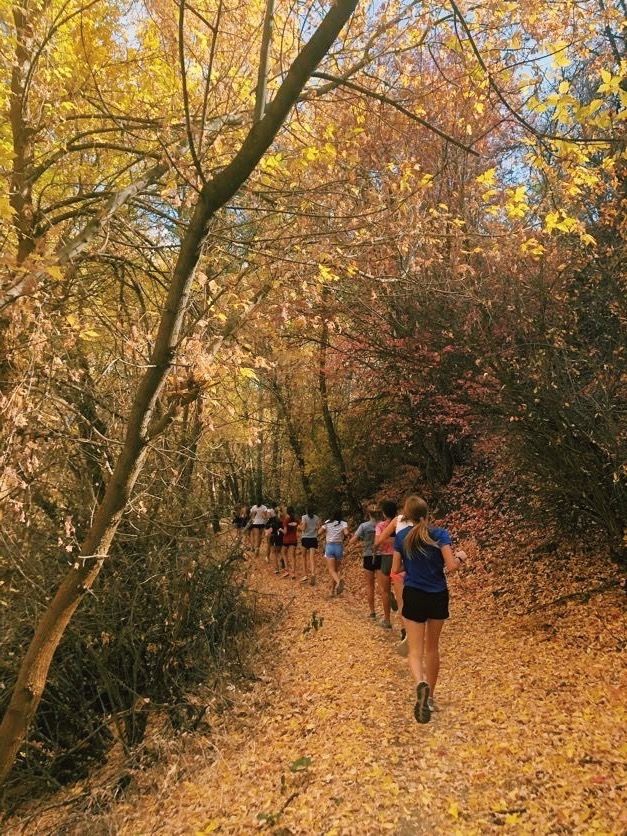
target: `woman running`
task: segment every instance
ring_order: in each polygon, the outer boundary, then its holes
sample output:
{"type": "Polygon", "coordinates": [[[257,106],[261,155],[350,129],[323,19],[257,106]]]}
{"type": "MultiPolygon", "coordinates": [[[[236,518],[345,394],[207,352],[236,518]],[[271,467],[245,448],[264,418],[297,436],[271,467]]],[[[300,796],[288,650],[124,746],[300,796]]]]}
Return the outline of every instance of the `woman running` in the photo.
{"type": "Polygon", "coordinates": [[[309,584],[312,586],[316,585],[316,552],[318,548],[318,541],[317,537],[318,529],[321,524],[321,520],[312,507],[308,506],[304,515],[302,515],[300,528],[301,534],[301,545],[303,552],[303,559],[305,566],[305,573],[308,573],[309,584]]]}
{"type": "Polygon", "coordinates": [[[272,521],[277,519],[277,506],[274,502],[269,502],[267,507],[265,528],[263,534],[266,541],[266,550],[265,559],[268,564],[271,560],[272,548],[271,537],[273,528],[272,521]]]}
{"type": "MultiPolygon", "coordinates": [[[[375,575],[379,571],[381,564],[380,558],[373,553],[378,511],[376,507],[369,506],[367,510],[368,520],[360,524],[348,543],[351,544],[361,540],[363,544],[363,572],[366,590],[366,596],[370,612],[369,618],[376,621],[375,600],[375,575]]],[[[381,622],[381,626],[391,629],[391,623],[389,619],[389,607],[387,616],[381,622]]]]}
{"type": "Polygon", "coordinates": [[[249,518],[246,507],[245,506],[241,506],[235,509],[233,518],[232,522],[234,527],[240,535],[245,528],[249,518]]]}
{"type": "MultiPolygon", "coordinates": [[[[389,536],[375,546],[375,559],[378,564],[377,577],[378,588],[382,603],[385,621],[391,624],[390,616],[391,612],[391,583],[390,576],[391,572],[394,538],[389,536]]],[[[375,532],[375,545],[378,537],[397,516],[397,504],[391,500],[382,500],[380,507],[384,518],[376,523],[375,532]]]]}
{"type": "Polygon", "coordinates": [[[283,544],[283,536],[282,521],[280,515],[280,509],[278,505],[275,509],[275,513],[268,521],[267,525],[269,529],[269,541],[271,552],[271,559],[274,565],[274,574],[278,575],[281,571],[281,555],[283,544]]]}
{"type": "Polygon", "coordinates": [[[268,508],[263,504],[260,498],[257,502],[250,510],[250,523],[252,531],[252,549],[255,553],[255,555],[258,559],[262,538],[262,533],[266,525],[268,508]]]}
{"type": "Polygon", "coordinates": [[[409,496],[404,503],[403,514],[411,526],[404,528],[395,535],[392,575],[400,573],[402,560],[405,570],[402,613],[407,633],[409,666],[415,680],[417,699],[414,709],[414,715],[418,723],[429,723],[433,706],[432,700],[439,671],[439,638],[444,622],[449,616],[449,594],[444,570],[450,573],[459,569],[462,560],[453,554],[450,534],[446,529],[430,526],[428,506],[424,499],[417,496],[409,496]]]}
{"type": "Polygon", "coordinates": [[[288,574],[293,580],[296,580],[295,569],[295,553],[298,540],[297,534],[298,530],[298,521],[295,515],[293,506],[288,506],[286,510],[286,515],[282,521],[283,545],[285,552],[286,566],[288,574]]]}
{"type": "Polygon", "coordinates": [[[344,587],[344,581],[340,574],[344,547],[344,540],[348,533],[348,523],[342,519],[342,510],[337,510],[334,515],[323,523],[319,530],[318,535],[325,534],[325,554],[327,569],[333,581],[331,596],[337,596],[342,594],[344,587]]]}

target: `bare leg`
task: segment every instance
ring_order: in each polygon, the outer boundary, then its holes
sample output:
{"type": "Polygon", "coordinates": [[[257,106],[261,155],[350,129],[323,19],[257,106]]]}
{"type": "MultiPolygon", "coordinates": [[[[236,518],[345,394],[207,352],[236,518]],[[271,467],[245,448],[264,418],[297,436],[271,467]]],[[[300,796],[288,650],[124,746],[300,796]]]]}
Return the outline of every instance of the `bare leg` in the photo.
{"type": "Polygon", "coordinates": [[[310,579],[314,579],[315,581],[316,574],[315,553],[315,549],[311,548],[307,550],[307,559],[310,579]]]}
{"type": "Polygon", "coordinates": [[[416,684],[425,681],[425,672],[423,666],[423,660],[425,633],[425,624],[405,619],[404,622],[407,633],[408,647],[408,661],[411,672],[414,677],[416,684]]]}
{"type": "Polygon", "coordinates": [[[288,546],[287,550],[288,562],[288,570],[290,573],[292,579],[295,579],[295,564],[296,560],[295,553],[295,546],[288,546]]]}
{"type": "Polygon", "coordinates": [[[261,545],[261,535],[262,529],[258,528],[253,528],[254,538],[254,547],[255,555],[258,559],[261,545]]]}
{"type": "Polygon", "coordinates": [[[425,666],[426,680],[429,683],[431,696],[433,695],[437,681],[439,670],[440,661],[439,652],[439,640],[442,628],[444,624],[444,620],[429,619],[426,624],[425,645],[425,666]]]}
{"type": "Polygon", "coordinates": [[[325,557],[325,560],[327,567],[328,572],[332,579],[334,583],[334,587],[339,583],[340,577],[336,569],[336,559],[332,558],[325,557]]]}
{"type": "Polygon", "coordinates": [[[364,569],[363,571],[366,590],[366,594],[370,613],[375,613],[375,597],[374,593],[375,583],[375,572],[364,569]]]}
{"type": "Polygon", "coordinates": [[[296,547],[296,551],[298,556],[299,561],[302,561],[302,575],[306,580],[307,574],[307,559],[306,550],[301,547],[296,547]]]}
{"type": "Polygon", "coordinates": [[[390,578],[379,571],[377,571],[377,581],[382,604],[385,620],[390,621],[391,612],[390,611],[390,589],[391,583],[390,578]]]}

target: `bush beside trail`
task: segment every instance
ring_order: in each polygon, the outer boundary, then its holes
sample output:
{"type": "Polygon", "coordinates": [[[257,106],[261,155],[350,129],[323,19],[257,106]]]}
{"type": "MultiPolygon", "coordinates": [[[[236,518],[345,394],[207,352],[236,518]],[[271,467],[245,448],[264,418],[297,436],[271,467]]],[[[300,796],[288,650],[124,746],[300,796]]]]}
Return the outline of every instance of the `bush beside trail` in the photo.
{"type": "MultiPolygon", "coordinates": [[[[239,546],[223,539],[195,536],[179,541],[180,555],[166,542],[154,542],[154,538],[134,541],[132,549],[120,547],[104,574],[96,592],[86,599],[60,645],[38,714],[5,793],[9,800],[48,791],[88,774],[89,770],[106,758],[112,744],[118,740],[129,757],[143,740],[150,718],[156,713],[167,717],[173,732],[198,723],[203,709],[195,707],[188,694],[198,683],[243,675],[247,669],[246,645],[237,638],[252,631],[258,614],[255,601],[242,583],[242,555],[239,546]]],[[[31,635],[33,618],[32,579],[19,564],[12,572],[4,572],[3,579],[14,591],[12,608],[1,610],[2,703],[2,711],[13,683],[16,659],[31,635]]]]}

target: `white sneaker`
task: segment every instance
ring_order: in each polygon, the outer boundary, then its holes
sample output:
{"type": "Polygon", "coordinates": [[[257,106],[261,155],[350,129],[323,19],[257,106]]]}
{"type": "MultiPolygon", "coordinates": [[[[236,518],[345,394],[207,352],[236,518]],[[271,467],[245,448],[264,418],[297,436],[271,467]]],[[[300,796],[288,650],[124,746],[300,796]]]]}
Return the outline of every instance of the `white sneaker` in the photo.
{"type": "Polygon", "coordinates": [[[400,656],[404,657],[408,657],[408,644],[406,637],[396,644],[396,651],[400,656]]]}

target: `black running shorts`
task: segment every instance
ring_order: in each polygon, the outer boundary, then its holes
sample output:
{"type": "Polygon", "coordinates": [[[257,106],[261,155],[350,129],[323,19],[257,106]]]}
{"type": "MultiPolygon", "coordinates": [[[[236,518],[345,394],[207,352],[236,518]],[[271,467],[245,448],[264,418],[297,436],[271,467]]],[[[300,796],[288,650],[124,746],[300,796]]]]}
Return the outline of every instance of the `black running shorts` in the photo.
{"type": "Polygon", "coordinates": [[[403,601],[402,614],[403,618],[415,622],[424,623],[429,619],[444,620],[449,618],[449,595],[448,590],[437,592],[427,592],[404,585],[403,592],[403,601]]]}
{"type": "Polygon", "coordinates": [[[380,556],[375,556],[369,555],[363,557],[363,568],[368,571],[376,571],[380,570],[381,566],[381,561],[380,556]]]}

